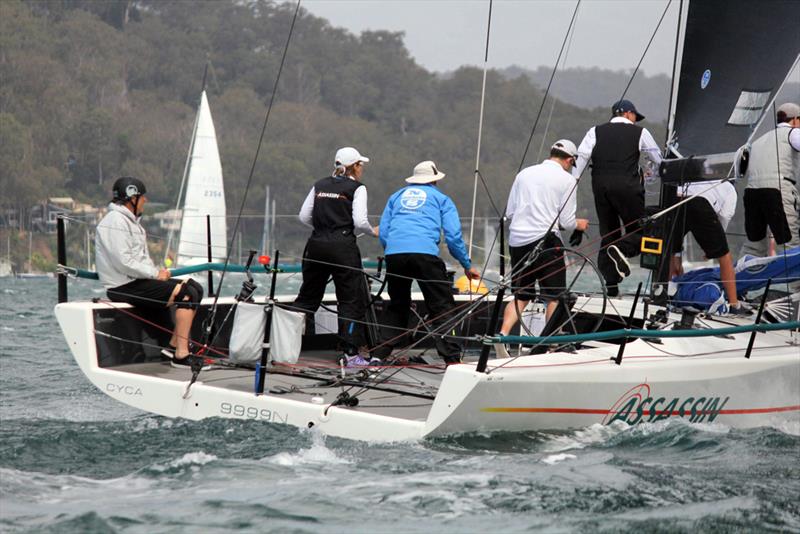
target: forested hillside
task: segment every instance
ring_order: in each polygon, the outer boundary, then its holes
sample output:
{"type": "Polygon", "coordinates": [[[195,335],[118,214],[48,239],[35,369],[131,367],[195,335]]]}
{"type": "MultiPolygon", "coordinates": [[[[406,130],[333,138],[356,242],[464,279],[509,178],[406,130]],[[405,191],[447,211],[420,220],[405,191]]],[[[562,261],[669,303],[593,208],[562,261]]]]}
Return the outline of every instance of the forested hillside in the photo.
{"type": "MultiPolygon", "coordinates": [[[[220,146],[229,212],[238,212],[293,13],[293,5],[256,1],[183,2],[179,1],[3,0],[0,5],[0,180],[4,206],[27,205],[46,196],[66,194],[98,205],[107,201],[110,184],[120,174],[134,174],[147,182],[151,200],[173,203],[178,191],[206,61],[211,63],[207,85],[220,146]]],[[[441,187],[454,197],[464,216],[470,211],[482,72],[473,68],[460,69],[444,79],[421,68],[409,55],[401,33],[371,32],[356,36],[302,10],[292,40],[246,206],[249,213],[262,212],[266,184],[279,191],[279,213],[296,213],[311,183],[330,171],[335,148],[352,144],[372,159],[364,178],[370,192],[370,213],[380,213],[388,195],[402,184],[416,162],[433,158],[448,175],[441,187]]],[[[491,71],[487,85],[481,168],[496,201],[502,206],[520,161],[543,94],[525,75],[512,78],[491,71]]],[[[606,108],[587,110],[559,101],[546,134],[544,117],[532,141],[527,163],[541,159],[552,141],[564,136],[579,142],[588,127],[609,118],[606,108]]],[[[491,215],[488,200],[482,198],[478,214],[491,215]]],[[[591,199],[582,185],[580,202],[588,209],[591,199]]],[[[650,126],[659,140],[664,129],[650,126]]]]}
{"type": "MultiPolygon", "coordinates": [[[[633,72],[593,68],[582,68],[574,67],[558,72],[551,89],[554,96],[568,103],[585,108],[606,108],[620,97],[633,72]]],[[[625,96],[634,102],[639,110],[651,121],[660,122],[666,120],[669,102],[670,78],[664,74],[648,76],[642,72],[638,72],[631,87],[625,96]]],[[[510,79],[523,75],[529,77],[537,87],[546,88],[552,72],[552,67],[540,67],[534,71],[516,67],[510,67],[503,71],[510,79]]]]}

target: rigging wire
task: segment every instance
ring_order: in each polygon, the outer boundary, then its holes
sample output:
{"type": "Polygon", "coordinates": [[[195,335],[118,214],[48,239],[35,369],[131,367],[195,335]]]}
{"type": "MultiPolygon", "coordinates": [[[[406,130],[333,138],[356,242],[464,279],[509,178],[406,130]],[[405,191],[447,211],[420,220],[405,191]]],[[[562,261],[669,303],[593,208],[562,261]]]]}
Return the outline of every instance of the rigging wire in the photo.
{"type": "MultiPolygon", "coordinates": [[[[551,104],[547,120],[538,152],[536,160],[541,161],[544,148],[555,107],[556,107],[557,99],[551,97],[551,104]]],[[[561,67],[563,69],[565,68],[568,57],[576,31],[575,32],[576,25],[572,27],[572,28],[568,43],[565,52],[561,67]]]]}
{"type": "Polygon", "coordinates": [[[659,29],[673,0],[669,0],[666,5],[645,49],[641,56],[639,61],[630,78],[619,100],[624,99],[642,63],[659,29]]]}
{"type": "MultiPolygon", "coordinates": [[[[180,206],[183,197],[187,179],[191,166],[192,156],[194,149],[197,131],[199,124],[200,113],[198,108],[193,127],[192,135],[186,159],[178,196],[175,209],[176,213],[180,206]]],[[[175,232],[174,225],[171,225],[168,234],[162,263],[166,264],[175,232]]],[[[205,87],[205,77],[204,75],[203,90],[205,87]]],[[[197,104],[199,109],[200,103],[197,104]]],[[[201,98],[202,101],[202,93],[201,98]]]]}
{"type": "Polygon", "coordinates": [[[554,78],[568,39],[576,18],[576,16],[582,0],[578,0],[572,15],[569,26],[565,35],[556,61],[544,94],[535,120],[518,168],[517,172],[521,171],[524,166],[526,157],[539,121],[554,78]]]}
{"type": "MultiPolygon", "coordinates": [[[[773,119],[773,125],[776,161],[778,171],[777,176],[778,183],[777,188],[782,199],[781,183],[783,179],[782,177],[780,156],[778,140],[778,134],[777,111],[774,98],[772,103],[773,119]]],[[[783,251],[783,255],[784,271],[788,273],[787,247],[786,242],[781,244],[783,251]]],[[[786,276],[786,288],[787,294],[791,294],[788,278],[786,276]]]]}
{"type": "Polygon", "coordinates": [[[481,145],[485,98],[488,63],[488,55],[490,39],[491,21],[493,0],[489,0],[489,4],[485,50],[482,83],[480,106],[478,130],[476,154],[472,203],[470,225],[468,256],[472,257],[474,222],[477,196],[477,186],[479,170],[481,145]]]}
{"type": "MultiPolygon", "coordinates": [[[[301,0],[298,0],[296,5],[284,48],[265,117],[256,150],[243,194],[238,216],[236,220],[227,251],[225,262],[225,266],[220,277],[219,286],[222,286],[230,259],[236,235],[238,231],[242,212],[243,212],[254,175],[255,169],[263,142],[268,123],[278,90],[278,86],[281,76],[300,9],[301,0]]],[[[219,297],[219,291],[215,297],[209,315],[210,321],[209,325],[213,325],[219,297]]]]}

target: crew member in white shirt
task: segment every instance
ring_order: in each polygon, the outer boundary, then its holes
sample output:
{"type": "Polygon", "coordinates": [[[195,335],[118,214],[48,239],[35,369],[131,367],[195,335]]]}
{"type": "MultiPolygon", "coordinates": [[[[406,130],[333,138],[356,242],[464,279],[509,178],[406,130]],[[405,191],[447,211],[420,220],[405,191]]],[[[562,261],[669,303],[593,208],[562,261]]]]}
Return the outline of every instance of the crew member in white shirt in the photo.
{"type": "Polygon", "coordinates": [[[641,238],[639,221],[645,216],[644,189],[639,167],[640,156],[644,155],[657,168],[661,161],[659,149],[649,131],[635,123],[644,119],[629,100],[620,100],[612,106],[612,119],[607,123],[593,127],[587,132],[578,149],[578,156],[573,175],[578,179],[590,161],[592,169],[592,186],[602,239],[598,259],[598,267],[605,278],[609,296],[616,296],[618,292],[618,283],[631,272],[627,258],[639,255],[641,238]]]}
{"type": "Polygon", "coordinates": [[[684,186],[678,195],[678,200],[694,197],[678,208],[675,219],[675,230],[672,240],[672,249],[673,257],[670,267],[670,277],[682,273],[681,261],[677,254],[681,251],[684,238],[690,231],[708,259],[716,259],[720,266],[720,278],[729,306],[729,315],[749,315],[751,311],[738,302],[734,265],[727,241],[725,231],[734,214],[737,200],[736,190],[729,181],[715,181],[692,182],[684,186]]]}
{"type": "Polygon", "coordinates": [[[789,248],[800,246],[800,195],[797,190],[800,179],[800,106],[794,103],[785,103],[778,108],[776,115],[777,127],[768,131],[752,143],[748,168],[746,172],[747,184],[744,195],[745,228],[748,239],[743,246],[742,253],[758,256],[767,256],[769,247],[768,227],[777,245],[783,245],[789,248]]]}
{"type": "Polygon", "coordinates": [[[570,231],[574,230],[585,231],[588,225],[588,219],[576,219],[576,180],[570,173],[575,163],[577,152],[575,144],[568,140],[559,140],[551,147],[550,156],[540,164],[525,168],[517,174],[510,192],[505,215],[510,219],[509,232],[509,246],[511,258],[514,301],[506,306],[500,333],[506,336],[516,323],[522,311],[532,299],[537,297],[535,286],[538,280],[541,296],[547,301],[546,318],[550,317],[555,309],[558,297],[566,288],[566,268],[560,230],[570,231]],[[541,241],[541,249],[535,257],[529,257],[541,241]]]}

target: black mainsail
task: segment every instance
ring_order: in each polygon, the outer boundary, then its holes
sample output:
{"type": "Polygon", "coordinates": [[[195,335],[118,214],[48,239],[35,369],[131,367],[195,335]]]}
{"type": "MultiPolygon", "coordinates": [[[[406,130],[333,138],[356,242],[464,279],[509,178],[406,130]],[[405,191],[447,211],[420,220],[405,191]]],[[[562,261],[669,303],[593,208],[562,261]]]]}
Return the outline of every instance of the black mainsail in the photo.
{"type": "MultiPolygon", "coordinates": [[[[674,81],[666,157],[660,168],[661,182],[660,213],[646,231],[651,236],[663,238],[665,251],[671,250],[672,228],[675,211],[668,209],[677,202],[677,186],[686,182],[724,179],[734,177],[736,155],[739,149],[748,143],[762,119],[770,109],[775,97],[800,54],[800,0],[696,0],[691,2],[685,12],[679,74],[674,81]]],[[[657,271],[651,290],[656,302],[664,302],[669,269],[668,254],[659,253],[658,257],[643,254],[642,265],[657,271]]]]}
{"type": "Polygon", "coordinates": [[[800,52],[800,1],[794,0],[699,0],[690,2],[687,12],[677,93],[674,105],[670,144],[674,154],[682,157],[732,153],[745,144],[767,110],[800,52]]]}

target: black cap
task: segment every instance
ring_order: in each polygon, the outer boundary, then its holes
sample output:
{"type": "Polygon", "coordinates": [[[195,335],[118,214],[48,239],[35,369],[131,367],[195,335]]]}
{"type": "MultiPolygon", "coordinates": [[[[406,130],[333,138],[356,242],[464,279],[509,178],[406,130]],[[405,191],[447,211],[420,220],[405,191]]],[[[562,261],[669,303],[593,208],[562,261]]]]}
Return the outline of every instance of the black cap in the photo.
{"type": "Polygon", "coordinates": [[[133,177],[119,177],[114,183],[112,189],[113,201],[126,201],[131,199],[134,197],[146,194],[146,187],[142,181],[133,177]]]}
{"type": "Polygon", "coordinates": [[[625,112],[631,112],[635,113],[636,117],[636,122],[642,121],[645,117],[637,111],[635,106],[631,101],[623,99],[616,102],[612,105],[612,115],[615,116],[625,112]]]}

